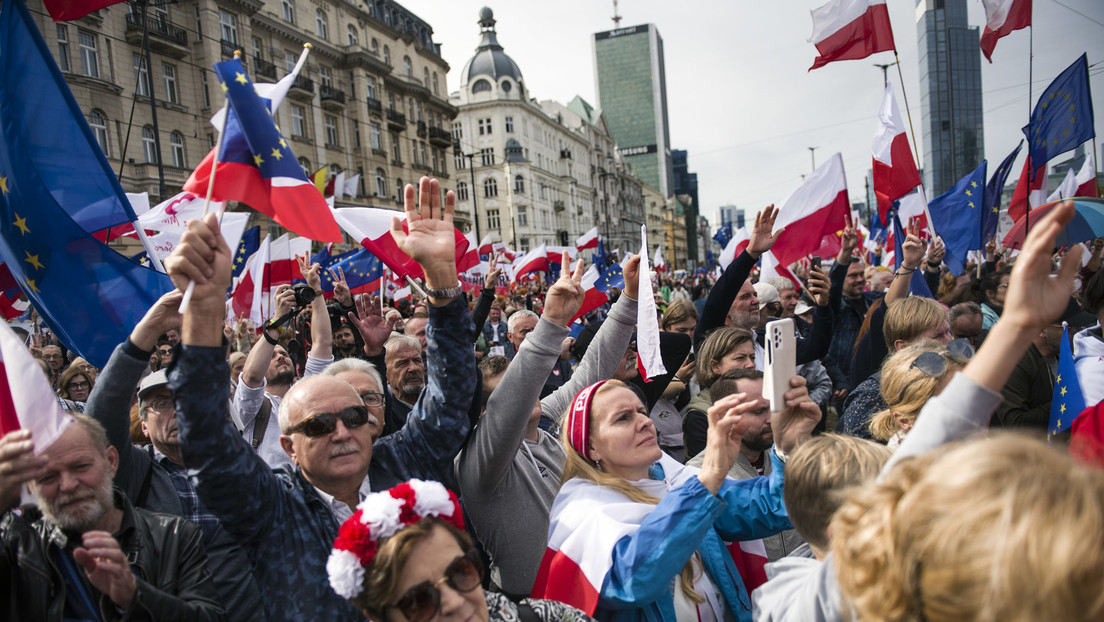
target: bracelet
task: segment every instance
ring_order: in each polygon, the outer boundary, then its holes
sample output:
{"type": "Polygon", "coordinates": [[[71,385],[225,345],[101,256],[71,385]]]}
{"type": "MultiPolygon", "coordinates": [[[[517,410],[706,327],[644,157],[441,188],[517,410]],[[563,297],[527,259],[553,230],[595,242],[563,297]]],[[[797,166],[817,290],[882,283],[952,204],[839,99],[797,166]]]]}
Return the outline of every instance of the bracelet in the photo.
{"type": "Polygon", "coordinates": [[[270,345],[274,346],[278,345],[278,339],[270,336],[267,330],[275,328],[270,326],[266,324],[262,328],[262,334],[264,338],[270,345]]]}
{"type": "Polygon", "coordinates": [[[894,273],[897,275],[910,274],[915,272],[917,268],[908,269],[903,267],[898,269],[898,271],[894,273]]]}

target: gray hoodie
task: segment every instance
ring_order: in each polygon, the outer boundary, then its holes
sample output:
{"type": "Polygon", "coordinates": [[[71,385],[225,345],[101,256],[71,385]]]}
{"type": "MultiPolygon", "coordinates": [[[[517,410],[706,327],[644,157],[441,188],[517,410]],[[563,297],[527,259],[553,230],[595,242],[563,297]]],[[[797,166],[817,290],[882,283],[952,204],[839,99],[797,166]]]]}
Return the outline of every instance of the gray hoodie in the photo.
{"type": "MultiPolygon", "coordinates": [[[[529,334],[488,401],[486,411],[456,461],[456,471],[465,508],[472,528],[492,560],[491,579],[507,593],[523,596],[530,593],[546,547],[551,506],[559,490],[565,454],[559,439],[540,429],[536,442],[525,439],[527,425],[545,379],[560,356],[562,341],[570,331],[541,318],[534,332],[529,334]]],[[[580,388],[610,377],[625,355],[636,321],[637,301],[623,294],[613,308],[569,381],[540,402],[542,414],[557,422],[580,388]]]]}
{"type": "Polygon", "coordinates": [[[1101,325],[1096,326],[1083,330],[1075,334],[1073,341],[1076,371],[1085,401],[1086,407],[1092,406],[1104,399],[1104,342],[1101,325]]]}

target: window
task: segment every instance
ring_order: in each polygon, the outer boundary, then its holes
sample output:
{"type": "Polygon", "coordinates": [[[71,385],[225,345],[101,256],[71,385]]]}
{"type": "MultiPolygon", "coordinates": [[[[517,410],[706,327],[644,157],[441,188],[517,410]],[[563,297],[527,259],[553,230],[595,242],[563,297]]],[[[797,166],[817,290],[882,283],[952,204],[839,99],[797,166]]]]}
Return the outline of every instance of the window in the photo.
{"type": "Polygon", "coordinates": [[[326,66],[319,65],[319,69],[320,85],[324,87],[332,87],[333,81],[332,69],[326,66]]]}
{"type": "Polygon", "coordinates": [[[411,60],[409,56],[404,56],[402,60],[403,64],[403,72],[406,77],[413,77],[413,71],[412,64],[411,60]]]}
{"type": "Polygon", "coordinates": [[[68,30],[66,25],[58,24],[56,26],[58,45],[58,63],[61,71],[70,72],[68,30]]]}
{"type": "Polygon", "coordinates": [[[198,3],[194,8],[196,31],[196,42],[202,41],[203,36],[202,21],[200,17],[200,9],[198,3]]]}
{"type": "Polygon", "coordinates": [[[391,64],[391,59],[389,47],[386,44],[383,49],[383,55],[384,63],[390,66],[391,64]]]}
{"type": "Polygon", "coordinates": [[[524,179],[522,175],[517,175],[515,178],[515,184],[514,189],[515,193],[522,194],[525,192],[524,185],[524,179]]]}
{"type": "Polygon", "coordinates": [[[285,71],[290,74],[294,69],[295,65],[297,64],[299,55],[289,50],[285,50],[285,71]]]}
{"type": "Polygon", "coordinates": [[[487,224],[489,229],[495,230],[500,229],[500,221],[499,210],[495,209],[491,209],[486,211],[487,219],[487,224]]]}
{"type": "Polygon", "coordinates": [[[170,146],[172,158],[172,166],[179,168],[187,168],[183,135],[177,131],[173,131],[170,135],[170,146]]]}
{"type": "Polygon", "coordinates": [[[404,196],[404,185],[401,179],[396,179],[396,187],[397,191],[395,196],[397,200],[401,202],[404,196]]]}
{"type": "Polygon", "coordinates": [[[333,147],[339,146],[337,121],[335,116],[330,115],[324,115],[324,122],[326,145],[333,147]]]}
{"type": "Polygon", "coordinates": [[[142,129],[142,138],[143,150],[146,163],[155,164],[157,161],[157,154],[154,129],[150,126],[144,126],[142,129]]]}
{"type": "Polygon", "coordinates": [[[435,71],[432,75],[432,87],[434,95],[439,95],[438,76],[435,71]]]}
{"type": "Polygon", "coordinates": [[[207,73],[207,69],[201,69],[200,73],[203,102],[203,106],[206,110],[211,107],[211,103],[210,98],[208,84],[207,73]]]}
{"type": "Polygon", "coordinates": [[[396,108],[396,99],[393,93],[388,93],[387,97],[388,99],[388,109],[394,111],[401,111],[402,103],[401,97],[399,98],[398,103],[398,108],[396,108]]]}
{"type": "Polygon", "coordinates": [[[372,76],[367,76],[366,81],[366,91],[368,99],[373,99],[378,101],[378,97],[377,82],[376,78],[372,76]]]}
{"type": "Polygon", "coordinates": [[[438,171],[439,167],[443,168],[443,156],[439,158],[439,150],[435,149],[431,149],[432,155],[432,167],[435,172],[438,171]]]}
{"type": "Polygon", "coordinates": [[[81,57],[81,70],[83,75],[93,78],[100,78],[98,63],[98,43],[95,34],[81,30],[78,33],[79,44],[81,57]]]}
{"type": "Polygon", "coordinates": [[[530,243],[528,238],[521,238],[519,241],[520,252],[527,253],[530,249],[530,243]]]}
{"type": "Polygon", "coordinates": [[[472,89],[472,93],[474,94],[482,92],[488,92],[492,90],[491,83],[484,79],[480,79],[473,85],[472,89]]]}
{"type": "Polygon", "coordinates": [[[292,136],[306,137],[305,109],[303,107],[292,104],[290,105],[292,121],[292,136]]]}
{"type": "Polygon", "coordinates": [[[353,119],[352,121],[353,127],[353,131],[354,145],[356,150],[358,150],[362,147],[361,141],[361,137],[359,129],[359,124],[357,120],[353,119]]]}
{"type": "Polygon", "coordinates": [[[282,16],[285,21],[291,24],[295,24],[295,8],[292,0],[281,0],[282,12],[282,16]]]}
{"type": "Polygon", "coordinates": [[[480,149],[480,153],[481,165],[486,166],[490,166],[494,165],[494,157],[493,148],[484,148],[480,149]]]}
{"type": "Polygon", "coordinates": [[[514,133],[514,127],[513,118],[508,115],[505,119],[505,133],[514,133]]]}
{"type": "Polygon", "coordinates": [[[352,46],[358,44],[358,34],[356,28],[351,24],[347,26],[347,37],[348,45],[352,46]]]}
{"type": "Polygon", "coordinates": [[[136,80],[136,95],[145,96],[149,96],[148,72],[145,65],[143,56],[139,54],[133,54],[133,58],[136,80]]]}
{"type": "Polygon", "coordinates": [[[452,125],[452,136],[455,141],[460,141],[463,137],[462,125],[458,122],[454,122],[452,125]]]}
{"type": "Polygon", "coordinates": [[[375,172],[376,180],[376,196],[382,197],[386,197],[386,182],[385,173],[382,168],[377,168],[375,172]]]}
{"type": "Polygon", "coordinates": [[[373,53],[378,55],[379,49],[378,41],[375,37],[370,40],[370,51],[373,53]]]}
{"type": "Polygon", "coordinates": [[[300,165],[308,179],[312,176],[313,172],[309,160],[303,157],[298,159],[299,166],[300,165]]]}
{"type": "Polygon", "coordinates": [[[462,181],[457,183],[456,190],[456,195],[458,200],[467,201],[468,199],[468,187],[467,183],[462,181]]]}
{"type": "Polygon", "coordinates": [[[220,9],[219,14],[221,39],[236,45],[238,42],[236,15],[220,9]]]}
{"type": "Polygon", "coordinates": [[[518,226],[527,226],[527,206],[517,206],[517,222],[518,226]]]}
{"type": "Polygon", "coordinates": [[[416,118],[418,122],[423,122],[423,107],[421,101],[417,101],[416,104],[417,109],[417,113],[416,118]]]}
{"type": "Polygon", "coordinates": [[[397,163],[401,163],[401,156],[399,139],[397,134],[393,133],[391,134],[392,156],[392,160],[397,163]]]}
{"type": "Polygon", "coordinates": [[[414,100],[412,97],[408,102],[408,110],[407,121],[412,123],[415,119],[415,105],[414,100]]]}
{"type": "Polygon", "coordinates": [[[454,166],[457,171],[466,169],[466,159],[463,153],[456,151],[454,153],[454,166]]]}
{"type": "Polygon", "coordinates": [[[105,118],[99,110],[92,110],[88,117],[88,122],[91,129],[97,142],[105,156],[110,157],[110,153],[108,139],[107,123],[105,118]]]}
{"type": "Polygon", "coordinates": [[[479,119],[477,123],[478,123],[478,135],[488,135],[492,134],[492,130],[491,119],[479,119]]]}
{"type": "Polygon", "coordinates": [[[382,150],[381,128],[379,124],[371,121],[370,126],[370,139],[372,150],[382,150]]]}
{"type": "Polygon", "coordinates": [[[430,80],[430,76],[428,68],[423,68],[423,85],[428,88],[430,80]]]}
{"type": "Polygon", "coordinates": [[[320,9],[316,9],[315,15],[316,17],[316,35],[320,38],[324,40],[328,39],[328,22],[325,13],[320,9]]]}
{"type": "Polygon", "coordinates": [[[165,100],[170,103],[179,104],[179,96],[177,86],[175,71],[175,66],[167,63],[163,63],[162,68],[165,96],[165,100]]]}
{"type": "Polygon", "coordinates": [[[489,198],[497,196],[497,184],[494,178],[488,178],[483,182],[484,196],[489,198]]]}
{"type": "Polygon", "coordinates": [[[422,141],[418,143],[420,151],[421,159],[421,164],[424,166],[428,165],[428,161],[426,147],[426,142],[422,141]]]}
{"type": "Polygon", "coordinates": [[[256,59],[263,59],[263,46],[262,42],[260,38],[255,36],[251,38],[252,55],[256,59]]]}

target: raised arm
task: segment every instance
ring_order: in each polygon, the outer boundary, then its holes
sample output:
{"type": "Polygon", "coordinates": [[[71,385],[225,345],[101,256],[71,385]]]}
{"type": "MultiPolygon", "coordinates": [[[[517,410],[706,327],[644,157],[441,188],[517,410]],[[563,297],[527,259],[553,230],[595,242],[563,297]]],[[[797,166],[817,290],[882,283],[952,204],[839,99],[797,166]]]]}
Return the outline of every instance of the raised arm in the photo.
{"type": "Polygon", "coordinates": [[[498,264],[499,256],[493,254],[490,260],[488,273],[485,278],[485,282],[479,299],[472,312],[471,318],[473,342],[478,340],[482,333],[483,327],[488,316],[495,298],[495,286],[502,271],[498,264]]]}
{"type": "Polygon", "coordinates": [[[311,337],[312,341],[309,356],[322,362],[333,360],[332,346],[333,334],[330,318],[321,287],[321,264],[309,264],[309,258],[303,257],[296,257],[300,270],[308,286],[312,288],[316,294],[311,303],[311,337]]]}
{"type": "Polygon", "coordinates": [[[902,261],[901,265],[895,274],[885,298],[885,304],[887,308],[895,303],[908,297],[912,279],[922,260],[927,247],[926,242],[922,242],[919,237],[918,225],[914,223],[909,226],[906,238],[901,245],[902,261]]]}

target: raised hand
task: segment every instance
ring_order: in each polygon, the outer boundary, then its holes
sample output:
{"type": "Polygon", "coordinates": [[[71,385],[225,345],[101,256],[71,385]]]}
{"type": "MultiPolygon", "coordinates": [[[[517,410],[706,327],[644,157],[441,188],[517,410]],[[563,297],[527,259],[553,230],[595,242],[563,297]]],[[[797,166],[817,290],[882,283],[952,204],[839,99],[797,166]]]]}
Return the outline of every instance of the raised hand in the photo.
{"type": "Polygon", "coordinates": [[[849,224],[845,227],[841,233],[840,242],[841,248],[839,252],[837,260],[843,263],[850,263],[852,255],[858,244],[858,231],[854,226],[849,224]]]}
{"type": "Polygon", "coordinates": [[[632,299],[638,299],[640,268],[640,258],[637,254],[628,258],[622,266],[623,274],[625,285],[623,292],[632,299]]]}
{"type": "MultiPolygon", "coordinates": [[[[404,207],[408,231],[404,232],[400,220],[396,217],[392,219],[391,233],[399,249],[420,264],[425,274],[426,286],[435,289],[455,287],[458,283],[455,262],[455,243],[453,219],[456,196],[450,191],[446,194],[444,207],[440,206],[440,189],[438,180],[422,177],[419,182],[419,195],[415,204],[415,191],[413,185],[407,185],[404,192],[404,207]]],[[[448,303],[445,299],[437,304],[448,303]]]]}
{"type": "Polygon", "coordinates": [[[781,451],[787,454],[803,439],[809,436],[822,416],[819,406],[810,399],[805,378],[799,375],[791,378],[790,383],[791,389],[784,394],[786,410],[771,415],[771,424],[776,444],[781,451]]]}
{"type": "Polygon", "coordinates": [[[490,260],[488,273],[485,279],[484,289],[490,289],[495,287],[502,272],[502,268],[498,266],[501,256],[498,254],[492,254],[490,260]]]}
{"type": "Polygon", "coordinates": [[[919,234],[919,224],[914,222],[909,224],[906,238],[902,245],[902,268],[912,270],[916,269],[922,261],[927,248],[927,240],[921,240],[919,234]]]}
{"type": "Polygon", "coordinates": [[[716,401],[707,411],[708,427],[705,455],[701,471],[698,476],[703,485],[713,493],[717,492],[728,472],[739,456],[742,438],[751,422],[743,420],[743,415],[761,407],[762,400],[746,401],[747,393],[736,393],[716,401]]]}
{"type": "Polygon", "coordinates": [[[1073,291],[1074,281],[1081,267],[1080,260],[1083,247],[1079,244],[1072,245],[1063,259],[1056,278],[1050,277],[1051,253],[1058,235],[1074,217],[1073,201],[1065,201],[1053,210],[1037,224],[1033,225],[1012,271],[1000,323],[1008,322],[1025,330],[1038,332],[1058,318],[1067,307],[1073,291]]]}
{"type": "Polygon", "coordinates": [[[546,293],[543,317],[558,326],[566,327],[581,306],[586,293],[581,285],[581,279],[583,272],[583,261],[578,259],[573,273],[566,272],[571,266],[568,251],[563,251],[561,259],[561,276],[546,293]]]}
{"type": "Polygon", "coordinates": [[[355,300],[356,312],[348,312],[348,318],[352,326],[356,328],[364,342],[364,352],[369,356],[375,356],[382,353],[384,344],[390,336],[394,326],[394,322],[388,323],[383,318],[378,304],[374,304],[370,301],[366,302],[366,296],[360,296],[355,300]]]}
{"type": "Polygon", "coordinates": [[[230,282],[233,255],[221,234],[217,214],[209,213],[204,218],[191,220],[179,243],[164,263],[167,272],[178,289],[183,292],[191,281],[195,283],[191,305],[201,304],[206,308],[218,308],[224,314],[226,291],[230,282]]]}
{"type": "Polygon", "coordinates": [[[295,295],[290,285],[283,284],[277,287],[274,299],[276,312],[274,317],[278,318],[290,312],[295,306],[295,295]]]}
{"type": "Polygon", "coordinates": [[[807,286],[809,293],[813,298],[817,306],[821,307],[825,307],[829,305],[830,280],[821,267],[812,266],[808,272],[807,286]]]}
{"type": "Polygon", "coordinates": [[[301,274],[309,287],[317,292],[321,290],[321,265],[316,263],[311,264],[308,256],[300,256],[296,258],[301,274]]]}
{"type": "Polygon", "coordinates": [[[342,268],[340,266],[335,269],[330,270],[332,278],[334,297],[343,307],[348,307],[353,306],[352,295],[342,268]]]}
{"type": "Polygon", "coordinates": [[[180,329],[183,319],[178,309],[183,295],[179,290],[173,290],[161,296],[158,300],[147,312],[135,327],[130,336],[130,341],[141,350],[146,351],[152,350],[156,346],[158,337],[170,329],[180,329]]]}
{"type": "Polygon", "coordinates": [[[22,485],[43,475],[48,461],[46,457],[36,457],[34,453],[34,444],[30,430],[15,430],[0,438],[0,507],[7,509],[18,502],[22,485]]]}
{"type": "Polygon", "coordinates": [[[943,238],[936,238],[934,242],[930,245],[928,253],[928,261],[929,266],[937,270],[946,254],[946,248],[942,239],[943,238]]]}
{"type": "Polygon", "coordinates": [[[772,233],[775,221],[779,212],[772,203],[756,214],[755,222],[749,237],[749,241],[745,251],[754,257],[758,257],[772,248],[780,235],[784,232],[784,228],[772,233]]]}
{"type": "Polygon", "coordinates": [[[101,531],[90,531],[82,534],[82,547],[75,548],[73,552],[74,558],[85,572],[92,586],[109,597],[117,607],[127,609],[133,602],[137,587],[136,579],[119,544],[109,533],[101,531]]]}

